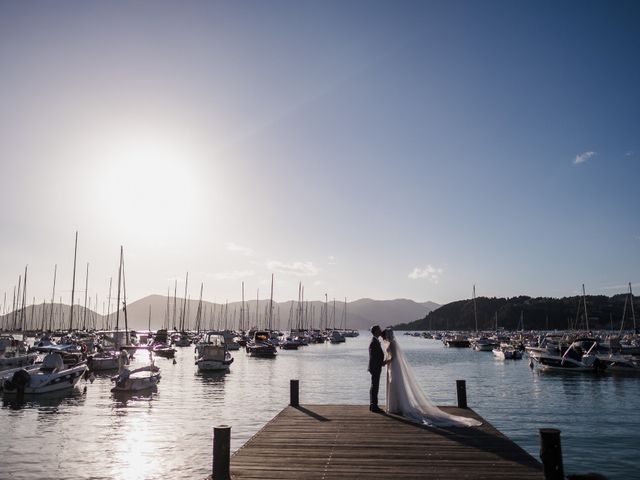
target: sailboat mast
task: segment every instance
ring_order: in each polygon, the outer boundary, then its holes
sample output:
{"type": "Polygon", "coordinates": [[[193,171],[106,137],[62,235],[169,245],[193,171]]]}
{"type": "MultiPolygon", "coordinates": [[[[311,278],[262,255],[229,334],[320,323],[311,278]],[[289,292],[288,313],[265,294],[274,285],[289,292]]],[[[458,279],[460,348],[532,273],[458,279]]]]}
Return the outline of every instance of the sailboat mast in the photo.
{"type": "Polygon", "coordinates": [[[636,327],[636,323],[634,305],[634,299],[632,291],[631,282],[629,282],[629,292],[631,303],[631,308],[633,323],[633,330],[635,334],[637,332],[636,327]]]}
{"type": "Polygon", "coordinates": [[[185,291],[183,303],[183,309],[181,317],[180,326],[180,331],[183,332],[184,330],[185,321],[186,313],[187,300],[188,280],[188,272],[186,273],[185,286],[185,291]]]}
{"type": "Polygon", "coordinates": [[[242,283],[242,300],[241,309],[240,326],[240,330],[243,331],[245,330],[245,319],[244,315],[245,311],[245,305],[244,284],[244,280],[242,283]]]}
{"type": "Polygon", "coordinates": [[[20,324],[21,330],[22,332],[25,328],[25,322],[26,308],[27,276],[27,272],[28,266],[29,265],[25,266],[25,270],[23,288],[23,297],[21,313],[20,318],[20,324]]]}
{"type": "Polygon", "coordinates": [[[336,309],[336,302],[334,297],[333,302],[333,330],[336,330],[336,313],[335,315],[336,309]]]}
{"type": "MultiPolygon", "coordinates": [[[[123,247],[121,246],[120,258],[118,276],[118,282],[116,310],[116,335],[119,329],[119,323],[120,301],[122,271],[123,247]]],[[[119,338],[116,336],[116,341],[119,342],[119,338]]]]}
{"type": "Polygon", "coordinates": [[[583,296],[584,310],[586,326],[586,330],[589,331],[589,320],[587,310],[586,296],[584,283],[583,285],[582,283],[583,296]]]}
{"type": "Polygon", "coordinates": [[[196,317],[196,327],[197,333],[200,333],[200,328],[202,313],[202,304],[203,286],[203,282],[201,282],[201,286],[200,293],[199,302],[196,317]]]}
{"type": "Polygon", "coordinates": [[[108,330],[111,328],[110,315],[111,298],[112,288],[112,277],[110,277],[109,288],[108,298],[107,309],[107,315],[106,319],[107,323],[106,328],[108,330]]]}
{"type": "Polygon", "coordinates": [[[172,320],[173,328],[174,332],[176,330],[176,326],[177,306],[177,279],[175,279],[174,284],[174,292],[173,311],[172,320]]]}
{"type": "Polygon", "coordinates": [[[271,287],[270,296],[269,311],[268,324],[268,328],[271,332],[272,328],[273,320],[273,287],[274,275],[272,272],[271,281],[271,287]]]}
{"type": "Polygon", "coordinates": [[[125,326],[125,337],[126,345],[129,345],[130,343],[128,324],[128,318],[126,306],[127,305],[126,298],[126,283],[125,279],[126,279],[125,271],[124,258],[122,253],[122,276],[123,298],[123,310],[125,326]]]}
{"type": "Polygon", "coordinates": [[[473,303],[474,311],[475,329],[476,334],[478,331],[477,315],[476,298],[476,292],[475,285],[473,285],[473,303]]]}
{"type": "Polygon", "coordinates": [[[86,272],[85,289],[84,309],[83,320],[83,330],[86,330],[86,324],[87,308],[88,286],[89,264],[88,262],[87,264],[86,272]]]}
{"type": "Polygon", "coordinates": [[[73,315],[74,305],[75,283],[76,268],[77,252],[77,247],[78,233],[76,230],[75,237],[74,256],[73,273],[72,288],[71,299],[70,314],[69,331],[71,332],[73,328],[73,315]]]}

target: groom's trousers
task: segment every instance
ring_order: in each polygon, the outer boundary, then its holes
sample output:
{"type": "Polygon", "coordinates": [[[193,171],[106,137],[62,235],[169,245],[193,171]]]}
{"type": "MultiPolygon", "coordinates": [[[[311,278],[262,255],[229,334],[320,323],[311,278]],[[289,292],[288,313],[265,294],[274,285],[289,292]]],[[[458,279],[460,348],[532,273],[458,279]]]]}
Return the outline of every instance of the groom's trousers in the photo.
{"type": "Polygon", "coordinates": [[[378,400],[379,386],[381,373],[381,369],[370,371],[371,375],[371,379],[370,398],[370,407],[378,407],[378,400]]]}

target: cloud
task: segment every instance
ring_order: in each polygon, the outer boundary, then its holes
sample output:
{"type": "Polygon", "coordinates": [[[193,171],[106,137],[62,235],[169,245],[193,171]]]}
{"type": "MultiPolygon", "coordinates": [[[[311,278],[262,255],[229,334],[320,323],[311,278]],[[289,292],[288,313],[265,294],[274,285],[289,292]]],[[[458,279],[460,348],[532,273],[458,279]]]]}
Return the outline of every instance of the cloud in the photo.
{"type": "Polygon", "coordinates": [[[335,257],[333,255],[329,255],[328,258],[328,264],[331,265],[335,265],[336,263],[335,257]]]}
{"type": "Polygon", "coordinates": [[[278,261],[269,261],[266,265],[271,270],[279,273],[288,274],[299,276],[315,276],[319,274],[320,270],[318,267],[314,266],[312,262],[301,262],[299,261],[290,263],[286,263],[278,261]]]}
{"type": "Polygon", "coordinates": [[[251,270],[236,270],[232,271],[226,272],[221,272],[208,275],[218,280],[237,280],[243,278],[249,277],[255,275],[255,271],[251,270]]]}
{"type": "Polygon", "coordinates": [[[633,151],[627,151],[625,154],[626,157],[629,157],[634,156],[635,152],[633,151]]]}
{"type": "Polygon", "coordinates": [[[227,242],[226,244],[226,248],[228,251],[240,253],[246,256],[252,256],[254,253],[253,249],[249,247],[239,245],[232,242],[227,242]]]}
{"type": "Polygon", "coordinates": [[[596,152],[592,151],[587,151],[580,154],[576,155],[575,160],[574,158],[573,164],[579,164],[584,163],[596,155],[596,152]]]}
{"type": "Polygon", "coordinates": [[[420,279],[426,279],[435,284],[439,283],[440,278],[443,273],[443,269],[434,267],[431,265],[427,265],[423,268],[415,267],[411,273],[409,273],[408,277],[415,280],[420,279]]]}

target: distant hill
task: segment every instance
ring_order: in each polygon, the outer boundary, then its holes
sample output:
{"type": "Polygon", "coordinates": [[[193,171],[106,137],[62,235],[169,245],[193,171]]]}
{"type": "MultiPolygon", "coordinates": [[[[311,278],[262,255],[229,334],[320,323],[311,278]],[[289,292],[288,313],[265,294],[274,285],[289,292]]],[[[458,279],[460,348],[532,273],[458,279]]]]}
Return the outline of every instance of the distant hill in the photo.
{"type": "MultiPolygon", "coordinates": [[[[476,299],[478,330],[494,330],[496,326],[507,329],[519,329],[523,325],[523,329],[585,329],[587,324],[584,312],[583,297],[579,296],[558,298],[520,296],[511,298],[494,298],[480,297],[476,299]]],[[[469,299],[449,303],[433,310],[423,317],[412,322],[396,324],[395,328],[401,330],[475,330],[475,322],[473,300],[469,299]]],[[[625,314],[624,328],[629,330],[633,327],[630,302],[625,306],[628,296],[623,294],[610,297],[604,296],[586,296],[589,329],[608,329],[619,330],[625,314]]],[[[638,302],[635,298],[634,309],[638,313],[638,302]]]]}
{"type": "MultiPolygon", "coordinates": [[[[432,302],[421,303],[406,299],[384,300],[361,299],[347,304],[346,328],[359,329],[367,329],[376,323],[384,327],[399,322],[407,322],[423,317],[439,305],[432,302]]],[[[180,326],[180,320],[184,312],[185,319],[184,323],[187,328],[195,328],[198,305],[198,300],[189,299],[186,303],[179,297],[174,305],[173,297],[158,295],[150,295],[127,305],[127,320],[129,329],[147,329],[149,324],[149,317],[151,313],[151,328],[156,329],[167,326],[171,328],[180,326]]],[[[70,323],[70,309],[68,305],[54,304],[52,317],[50,304],[27,306],[22,317],[18,311],[14,317],[13,312],[0,317],[0,326],[5,329],[20,325],[22,321],[27,329],[40,328],[43,323],[48,328],[51,321],[55,328],[67,329],[70,323]]],[[[240,319],[241,302],[232,302],[227,305],[203,301],[201,316],[201,328],[214,328],[237,327],[240,319]]],[[[333,302],[329,302],[326,314],[324,302],[316,301],[305,304],[306,316],[314,328],[324,327],[326,323],[331,327],[343,328],[344,302],[335,302],[335,317],[333,302]]],[[[96,325],[99,329],[108,324],[115,329],[117,315],[113,313],[107,318],[89,309],[85,310],[77,304],[74,308],[73,328],[96,325]]],[[[288,329],[291,325],[295,326],[297,302],[274,302],[273,328],[288,329]]],[[[245,321],[247,325],[265,326],[269,300],[260,300],[256,309],[256,300],[245,302],[245,321]],[[260,312],[256,319],[256,310],[260,312]]],[[[121,309],[119,317],[119,328],[124,328],[125,316],[121,309]]]]}

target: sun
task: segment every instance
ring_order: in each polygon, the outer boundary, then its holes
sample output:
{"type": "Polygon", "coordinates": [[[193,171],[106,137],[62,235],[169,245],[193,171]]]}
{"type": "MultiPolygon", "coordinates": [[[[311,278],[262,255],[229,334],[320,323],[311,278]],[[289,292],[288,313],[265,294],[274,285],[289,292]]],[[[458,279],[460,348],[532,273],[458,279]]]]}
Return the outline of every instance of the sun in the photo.
{"type": "Polygon", "coordinates": [[[199,167],[201,154],[192,144],[166,132],[138,129],[109,138],[100,160],[100,209],[110,224],[141,237],[156,236],[169,236],[179,230],[184,232],[199,204],[199,197],[203,191],[204,180],[199,167]]]}

